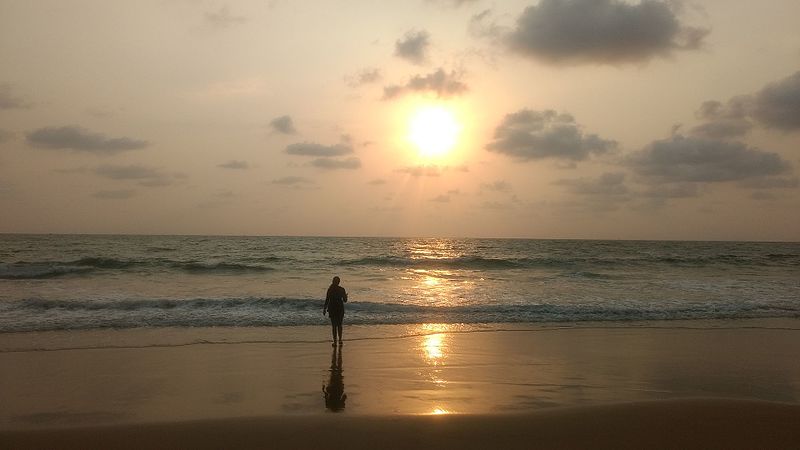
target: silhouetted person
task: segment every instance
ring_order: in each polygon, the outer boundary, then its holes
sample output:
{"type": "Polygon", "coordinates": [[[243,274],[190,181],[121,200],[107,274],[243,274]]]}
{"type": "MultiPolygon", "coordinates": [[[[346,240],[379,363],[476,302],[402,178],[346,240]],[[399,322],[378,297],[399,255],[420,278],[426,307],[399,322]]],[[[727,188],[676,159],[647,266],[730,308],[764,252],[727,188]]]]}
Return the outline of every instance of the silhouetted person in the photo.
{"type": "Polygon", "coordinates": [[[338,412],[344,409],[347,396],[344,392],[343,376],[342,371],[342,348],[334,346],[332,353],[330,376],[327,386],[323,385],[322,390],[324,395],[325,405],[327,409],[333,412],[338,412]]]}
{"type": "Polygon", "coordinates": [[[325,302],[323,309],[323,316],[328,311],[332,327],[333,346],[342,344],[342,326],[344,314],[344,303],[347,302],[347,294],[344,288],[339,286],[340,278],[337,276],[333,277],[332,283],[328,289],[325,302]]]}

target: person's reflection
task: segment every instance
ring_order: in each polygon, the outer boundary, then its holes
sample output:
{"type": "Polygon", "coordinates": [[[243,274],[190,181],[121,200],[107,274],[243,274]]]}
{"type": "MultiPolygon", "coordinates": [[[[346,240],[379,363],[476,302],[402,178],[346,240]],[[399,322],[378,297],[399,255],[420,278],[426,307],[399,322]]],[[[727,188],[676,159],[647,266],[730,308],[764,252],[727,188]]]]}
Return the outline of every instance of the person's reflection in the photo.
{"type": "Polygon", "coordinates": [[[342,347],[338,346],[334,346],[332,352],[330,372],[330,377],[327,386],[323,385],[322,390],[324,395],[325,407],[332,412],[337,412],[342,411],[345,407],[345,403],[347,396],[344,392],[344,388],[342,370],[342,347]]]}

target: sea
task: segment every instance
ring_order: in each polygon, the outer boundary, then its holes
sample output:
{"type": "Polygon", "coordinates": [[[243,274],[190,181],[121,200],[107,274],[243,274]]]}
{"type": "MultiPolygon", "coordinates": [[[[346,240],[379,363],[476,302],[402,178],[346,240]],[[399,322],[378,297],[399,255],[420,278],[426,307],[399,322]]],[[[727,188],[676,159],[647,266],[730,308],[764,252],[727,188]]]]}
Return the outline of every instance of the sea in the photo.
{"type": "Polygon", "coordinates": [[[349,295],[345,324],[472,324],[618,322],[800,317],[800,243],[426,238],[82,235],[5,235],[0,235],[0,333],[60,330],[125,329],[161,327],[261,327],[327,325],[322,309],[325,293],[333,276],[339,276],[349,295]]]}

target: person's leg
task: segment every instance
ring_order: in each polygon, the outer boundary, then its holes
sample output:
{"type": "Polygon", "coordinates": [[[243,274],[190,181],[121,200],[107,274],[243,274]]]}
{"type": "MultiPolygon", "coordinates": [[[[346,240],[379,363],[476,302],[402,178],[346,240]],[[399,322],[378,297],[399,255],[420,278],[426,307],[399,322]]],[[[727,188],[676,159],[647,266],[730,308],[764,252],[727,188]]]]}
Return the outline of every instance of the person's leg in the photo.
{"type": "Polygon", "coordinates": [[[341,315],[337,317],[337,325],[338,337],[338,341],[341,346],[342,342],[343,324],[343,314],[341,314],[341,315]]]}
{"type": "Polygon", "coordinates": [[[332,336],[333,344],[335,345],[336,344],[337,336],[337,322],[335,317],[331,316],[332,336]]]}

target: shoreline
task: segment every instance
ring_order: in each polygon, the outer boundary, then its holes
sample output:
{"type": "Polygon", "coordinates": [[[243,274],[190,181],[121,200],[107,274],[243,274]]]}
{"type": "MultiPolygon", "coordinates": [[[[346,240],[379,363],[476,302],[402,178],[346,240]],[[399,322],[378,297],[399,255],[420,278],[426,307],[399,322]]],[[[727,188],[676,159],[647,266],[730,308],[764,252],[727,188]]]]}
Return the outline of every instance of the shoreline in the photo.
{"type": "MultiPolygon", "coordinates": [[[[61,351],[174,347],[198,345],[267,344],[317,344],[329,342],[330,324],[323,323],[318,325],[297,325],[262,327],[169,327],[109,328],[10,332],[0,333],[0,354],[7,353],[41,351],[61,351]]],[[[381,339],[406,339],[444,332],[453,334],[479,333],[545,332],[571,330],[619,330],[624,329],[647,330],[725,330],[765,329],[769,330],[800,331],[800,318],[737,318],[733,319],[694,319],[619,321],[536,322],[460,323],[357,324],[345,324],[345,342],[381,339]]]]}

